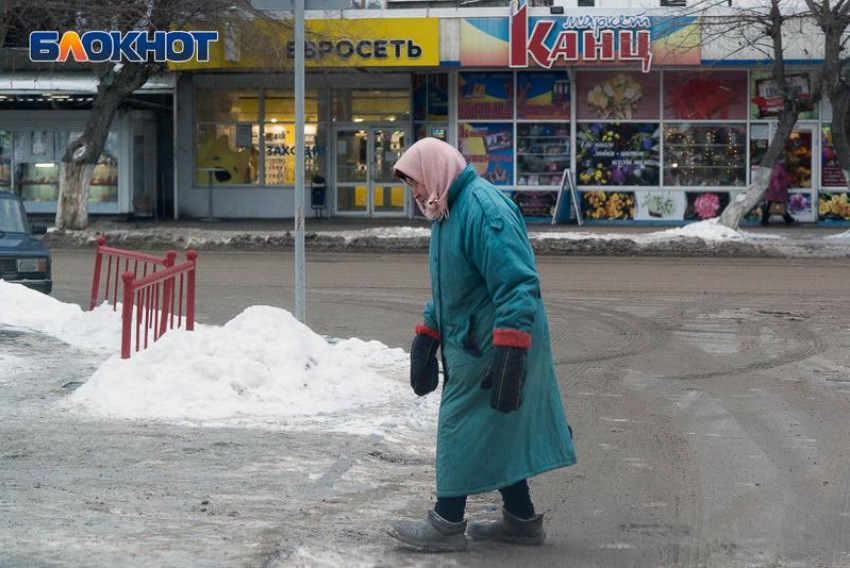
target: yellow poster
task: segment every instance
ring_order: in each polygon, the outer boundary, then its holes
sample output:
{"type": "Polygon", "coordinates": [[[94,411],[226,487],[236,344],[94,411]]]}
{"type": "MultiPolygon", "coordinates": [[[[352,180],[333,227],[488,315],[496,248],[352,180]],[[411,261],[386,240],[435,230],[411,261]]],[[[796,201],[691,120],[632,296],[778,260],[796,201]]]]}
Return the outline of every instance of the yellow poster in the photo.
{"type": "MultiPolygon", "coordinates": [[[[388,67],[439,66],[439,18],[383,18],[379,19],[326,19],[306,21],[305,59],[307,67],[388,67]]],[[[208,62],[193,61],[182,63],[169,63],[169,69],[176,70],[237,69],[256,68],[285,68],[294,66],[295,53],[291,20],[275,22],[266,20],[236,23],[219,32],[219,40],[210,45],[210,57],[208,62]]]]}

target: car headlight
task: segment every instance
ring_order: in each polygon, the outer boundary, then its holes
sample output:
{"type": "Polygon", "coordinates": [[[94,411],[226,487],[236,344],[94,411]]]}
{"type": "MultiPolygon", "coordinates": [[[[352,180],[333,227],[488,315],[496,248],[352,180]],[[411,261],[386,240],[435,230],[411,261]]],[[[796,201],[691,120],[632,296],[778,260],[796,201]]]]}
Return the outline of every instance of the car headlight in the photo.
{"type": "Polygon", "coordinates": [[[17,260],[17,271],[20,272],[30,272],[28,273],[39,272],[43,273],[47,271],[47,258],[23,258],[17,260]]]}

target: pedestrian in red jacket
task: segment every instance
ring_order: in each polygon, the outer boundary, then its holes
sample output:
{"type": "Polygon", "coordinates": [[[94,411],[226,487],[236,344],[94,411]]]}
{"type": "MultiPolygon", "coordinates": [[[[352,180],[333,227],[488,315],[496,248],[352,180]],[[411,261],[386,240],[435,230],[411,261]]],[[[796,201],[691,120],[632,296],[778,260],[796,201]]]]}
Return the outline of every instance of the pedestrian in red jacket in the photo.
{"type": "Polygon", "coordinates": [[[765,209],[763,210],[761,224],[765,226],[769,225],[769,220],[772,214],[782,214],[786,224],[794,223],[794,219],[787,211],[788,190],[789,182],[787,174],[785,170],[785,160],[781,157],[776,163],[771,173],[771,177],[765,197],[767,202],[765,209]]]}

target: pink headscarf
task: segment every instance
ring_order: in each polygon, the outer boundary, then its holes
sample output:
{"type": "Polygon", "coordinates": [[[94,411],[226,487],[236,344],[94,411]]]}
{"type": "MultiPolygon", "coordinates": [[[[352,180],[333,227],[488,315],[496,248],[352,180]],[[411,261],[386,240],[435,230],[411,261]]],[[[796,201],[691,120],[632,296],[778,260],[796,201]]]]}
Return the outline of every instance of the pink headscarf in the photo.
{"type": "Polygon", "coordinates": [[[397,162],[394,169],[415,181],[425,186],[428,196],[426,200],[415,198],[417,204],[425,217],[433,222],[448,216],[448,189],[466,168],[466,161],[456,148],[438,139],[429,137],[419,140],[410,147],[397,162]]]}

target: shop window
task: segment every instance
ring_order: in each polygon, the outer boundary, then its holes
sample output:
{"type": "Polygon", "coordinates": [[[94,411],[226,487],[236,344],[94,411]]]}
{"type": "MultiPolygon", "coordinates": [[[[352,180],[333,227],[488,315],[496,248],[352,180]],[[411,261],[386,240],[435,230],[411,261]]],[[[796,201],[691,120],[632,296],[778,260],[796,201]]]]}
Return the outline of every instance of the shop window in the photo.
{"type": "Polygon", "coordinates": [[[196,184],[201,185],[225,185],[256,184],[259,180],[259,125],[244,123],[240,124],[199,124],[196,159],[196,184]]]}
{"type": "Polygon", "coordinates": [[[459,149],[469,163],[473,165],[479,175],[495,185],[504,186],[511,185],[513,181],[513,123],[476,123],[460,122],[459,127],[459,149]]]}
{"type": "MultiPolygon", "coordinates": [[[[295,103],[294,90],[280,90],[266,89],[263,96],[263,121],[272,123],[283,122],[295,122],[295,103]]],[[[305,95],[305,123],[317,123],[323,114],[320,109],[321,105],[317,90],[306,90],[305,95]]]]}
{"type": "Polygon", "coordinates": [[[415,125],[414,138],[417,141],[426,137],[432,137],[437,138],[443,141],[447,141],[447,128],[443,125],[432,125],[424,123],[418,123],[415,125]]]}
{"type": "Polygon", "coordinates": [[[746,185],[746,126],[696,123],[682,123],[678,124],[666,124],[664,128],[664,147],[665,153],[664,186],[710,186],[741,187],[746,185]]]}
{"type": "Polygon", "coordinates": [[[258,90],[210,89],[201,88],[196,91],[196,120],[197,126],[195,183],[200,186],[213,185],[238,185],[259,183],[260,95],[258,90]]]}
{"type": "Polygon", "coordinates": [[[545,72],[523,71],[518,73],[517,80],[517,119],[536,119],[540,120],[553,119],[569,120],[570,116],[570,86],[569,77],[566,71],[558,72],[545,72]]]}
{"type": "MultiPolygon", "coordinates": [[[[286,124],[278,122],[264,124],[265,171],[264,180],[265,185],[293,185],[295,181],[295,158],[297,154],[295,143],[295,125],[291,123],[286,124]]],[[[305,168],[305,178],[307,182],[317,175],[322,175],[324,171],[325,145],[324,140],[319,140],[319,123],[306,123],[305,128],[305,146],[304,150],[305,168]]]]}
{"type": "Polygon", "coordinates": [[[11,187],[11,176],[12,164],[11,160],[12,152],[12,133],[8,131],[0,131],[0,191],[7,190],[11,187]]]}
{"type": "Polygon", "coordinates": [[[335,121],[360,123],[367,122],[402,122],[410,119],[410,90],[406,89],[342,89],[334,91],[333,100],[333,117],[335,121]]]}
{"type": "MultiPolygon", "coordinates": [[[[782,106],[782,99],[770,71],[752,71],[750,75],[751,108],[751,119],[777,118],[782,106]]],[[[800,69],[799,72],[790,71],[786,72],[786,81],[790,89],[797,97],[801,105],[802,112],[799,116],[799,120],[818,119],[817,105],[812,102],[812,95],[815,79],[815,72],[800,69]]]]}
{"type": "Polygon", "coordinates": [[[821,185],[825,187],[837,187],[846,188],[846,183],[845,178],[838,161],[832,141],[832,135],[830,126],[825,126],[821,129],[822,151],[822,157],[821,162],[822,166],[821,173],[821,185]]]}
{"type": "Polygon", "coordinates": [[[555,186],[560,183],[562,172],[570,167],[570,125],[567,121],[562,123],[517,123],[517,186],[555,186]]]}
{"type": "Polygon", "coordinates": [[[196,121],[204,122],[256,123],[259,118],[259,90],[244,90],[213,88],[197,88],[195,102],[196,121]]]}
{"type": "MultiPolygon", "coordinates": [[[[22,200],[33,202],[57,202],[59,191],[59,175],[60,163],[70,142],[80,136],[81,132],[22,131],[15,134],[15,187],[22,200]]],[[[93,171],[89,189],[89,203],[118,203],[118,138],[114,132],[109,132],[102,153],[93,171]]]]}
{"type": "Polygon", "coordinates": [[[659,125],[655,123],[598,123],[578,123],[576,156],[577,186],[659,186],[659,125]]]}
{"type": "Polygon", "coordinates": [[[458,83],[458,119],[463,120],[509,120],[513,118],[514,93],[512,72],[460,72],[458,83]]]}
{"type": "Polygon", "coordinates": [[[664,118],[674,120],[746,120],[747,110],[747,71],[667,71],[664,75],[664,118]]]}
{"type": "Polygon", "coordinates": [[[750,124],[750,167],[759,165],[767,151],[770,141],[770,126],[767,124],[750,124]]]}
{"type": "Polygon", "coordinates": [[[577,89],[578,119],[593,120],[643,120],[659,118],[659,73],[651,73],[612,71],[578,71],[577,76],[577,89]]]}
{"type": "MultiPolygon", "coordinates": [[[[90,184],[89,203],[118,203],[118,143],[116,134],[110,131],[103,150],[97,164],[94,168],[90,184]]],[[[74,138],[80,135],[72,134],[74,138]]],[[[69,142],[73,139],[69,136],[69,142]]]]}
{"type": "Polygon", "coordinates": [[[444,141],[447,140],[448,106],[448,73],[429,73],[427,74],[413,74],[413,95],[414,139],[418,140],[427,137],[434,137],[444,141]]]}

